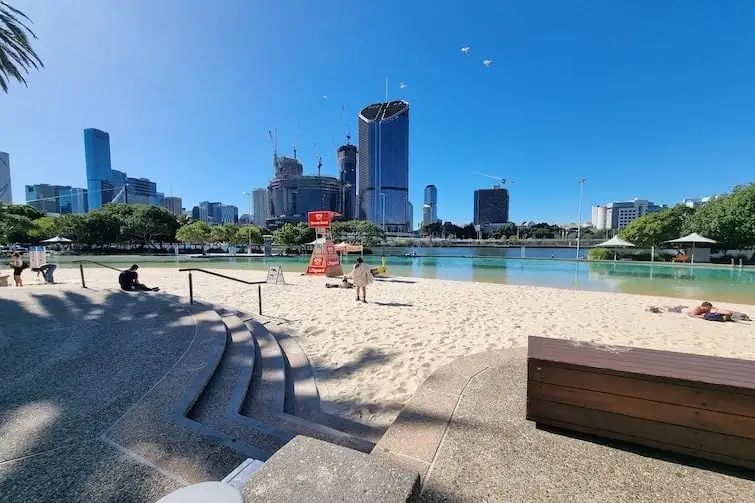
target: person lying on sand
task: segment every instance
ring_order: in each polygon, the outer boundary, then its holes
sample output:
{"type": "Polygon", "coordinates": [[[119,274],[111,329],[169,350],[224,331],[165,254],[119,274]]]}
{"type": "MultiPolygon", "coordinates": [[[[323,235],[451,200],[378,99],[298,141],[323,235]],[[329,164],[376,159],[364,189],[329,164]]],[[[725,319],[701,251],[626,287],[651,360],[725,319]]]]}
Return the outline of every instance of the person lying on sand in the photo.
{"type": "Polygon", "coordinates": [[[748,315],[724,309],[717,309],[709,302],[705,301],[698,306],[689,307],[680,305],[678,306],[662,308],[655,306],[649,306],[648,311],[655,313],[669,312],[686,314],[693,317],[702,318],[711,321],[751,321],[748,315]]]}
{"type": "Polygon", "coordinates": [[[354,284],[350,282],[349,281],[347,277],[344,277],[341,282],[342,283],[337,284],[333,283],[329,283],[325,284],[326,288],[342,288],[349,289],[354,288],[354,284]]]}

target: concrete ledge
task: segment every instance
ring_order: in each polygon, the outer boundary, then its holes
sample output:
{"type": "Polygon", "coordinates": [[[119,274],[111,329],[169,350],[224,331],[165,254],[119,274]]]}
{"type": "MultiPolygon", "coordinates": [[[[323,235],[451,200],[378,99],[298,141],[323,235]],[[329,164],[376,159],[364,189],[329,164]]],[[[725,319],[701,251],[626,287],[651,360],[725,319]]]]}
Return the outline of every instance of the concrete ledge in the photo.
{"type": "Polygon", "coordinates": [[[267,461],[263,467],[241,489],[247,501],[258,503],[270,502],[307,503],[330,503],[334,502],[367,503],[417,502],[419,495],[419,477],[417,473],[387,461],[346,448],[303,436],[297,436],[267,461]]]}
{"type": "Polygon", "coordinates": [[[423,481],[434,460],[461,396],[469,382],[482,371],[514,359],[526,356],[526,347],[502,351],[481,353],[460,358],[434,372],[425,382],[410,400],[374,449],[371,455],[384,459],[390,460],[419,473],[423,481]]]}

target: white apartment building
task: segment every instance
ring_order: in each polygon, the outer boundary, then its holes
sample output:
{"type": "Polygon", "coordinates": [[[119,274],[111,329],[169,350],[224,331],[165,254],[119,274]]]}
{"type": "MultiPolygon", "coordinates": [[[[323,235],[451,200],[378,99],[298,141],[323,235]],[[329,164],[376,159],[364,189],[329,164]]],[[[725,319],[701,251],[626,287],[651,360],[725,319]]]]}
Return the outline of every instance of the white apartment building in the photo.
{"type": "Polygon", "coordinates": [[[667,208],[667,205],[658,205],[647,200],[634,198],[632,201],[618,201],[592,207],[592,225],[597,230],[619,230],[625,228],[629,223],[635,219],[650,213],[654,213],[667,208]]]}

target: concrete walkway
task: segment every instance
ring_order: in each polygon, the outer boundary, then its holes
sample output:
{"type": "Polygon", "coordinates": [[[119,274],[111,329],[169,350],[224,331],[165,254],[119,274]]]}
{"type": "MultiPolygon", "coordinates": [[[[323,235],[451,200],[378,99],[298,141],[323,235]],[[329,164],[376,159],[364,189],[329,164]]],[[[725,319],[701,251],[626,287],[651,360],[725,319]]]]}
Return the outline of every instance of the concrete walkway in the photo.
{"type": "Polygon", "coordinates": [[[422,487],[421,502],[533,502],[610,503],[625,501],[654,503],[751,502],[755,491],[755,482],[744,473],[727,474],[725,467],[708,465],[703,468],[690,466],[679,459],[665,460],[656,457],[659,453],[618,444],[604,445],[589,439],[580,439],[538,429],[525,419],[526,391],[526,351],[522,349],[476,355],[460,359],[432,375],[412,399],[371,455],[387,457],[421,473],[422,487]]]}

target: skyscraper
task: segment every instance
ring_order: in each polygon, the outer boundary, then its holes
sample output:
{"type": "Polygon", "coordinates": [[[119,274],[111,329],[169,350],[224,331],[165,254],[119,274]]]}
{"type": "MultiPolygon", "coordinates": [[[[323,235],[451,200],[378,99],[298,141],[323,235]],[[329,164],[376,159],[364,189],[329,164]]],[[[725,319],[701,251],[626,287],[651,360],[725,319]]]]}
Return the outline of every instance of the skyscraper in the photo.
{"type": "Polygon", "coordinates": [[[30,206],[34,207],[46,213],[69,214],[87,213],[87,189],[64,186],[44,184],[36,184],[34,185],[26,185],[25,190],[26,203],[30,206]]]}
{"type": "Polygon", "coordinates": [[[342,213],[344,221],[356,219],[357,170],[357,147],[348,143],[349,138],[347,135],[347,144],[339,147],[337,151],[341,188],[341,204],[339,210],[342,213]]]}
{"type": "Polygon", "coordinates": [[[509,212],[509,195],[507,190],[496,185],[491,189],[479,189],[474,192],[474,225],[501,224],[508,222],[509,212]]]}
{"type": "Polygon", "coordinates": [[[220,208],[221,214],[221,219],[220,223],[226,224],[227,223],[238,223],[238,207],[234,205],[230,205],[222,204],[220,208]]]}
{"type": "Polygon", "coordinates": [[[432,184],[426,186],[424,192],[423,222],[425,226],[435,223],[438,219],[437,214],[437,188],[432,184]]]}
{"type": "Polygon", "coordinates": [[[359,113],[358,194],[359,217],[384,227],[387,232],[405,232],[409,230],[409,220],[407,212],[409,177],[409,103],[400,100],[384,103],[377,103],[367,106],[359,113]]]}
{"type": "Polygon", "coordinates": [[[414,210],[413,206],[411,202],[407,201],[407,205],[408,225],[408,232],[412,232],[414,229],[413,223],[414,221],[413,216],[414,210]]]}
{"type": "Polygon", "coordinates": [[[182,198],[178,197],[168,196],[170,197],[164,197],[162,202],[162,206],[169,210],[172,213],[176,215],[183,215],[182,206],[182,198]]]}
{"type": "Polygon", "coordinates": [[[89,210],[99,209],[105,204],[111,201],[113,196],[113,186],[111,180],[112,176],[109,133],[93,128],[86,128],[84,132],[85,154],[89,210]]]}
{"type": "Polygon", "coordinates": [[[11,185],[10,162],[10,157],[8,153],[0,152],[0,202],[12,203],[12,190],[11,185]]]}
{"type": "Polygon", "coordinates": [[[266,221],[270,214],[269,207],[268,190],[265,188],[258,188],[253,191],[253,223],[259,227],[263,227],[266,225],[266,221]]]}

